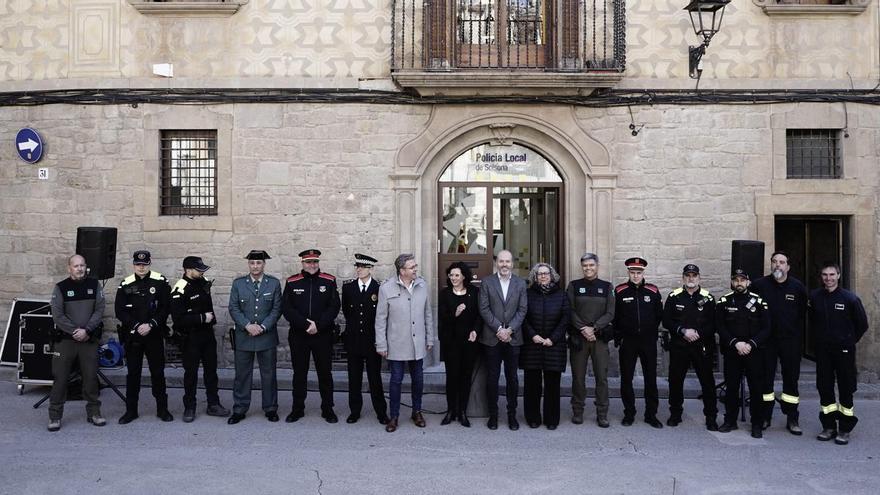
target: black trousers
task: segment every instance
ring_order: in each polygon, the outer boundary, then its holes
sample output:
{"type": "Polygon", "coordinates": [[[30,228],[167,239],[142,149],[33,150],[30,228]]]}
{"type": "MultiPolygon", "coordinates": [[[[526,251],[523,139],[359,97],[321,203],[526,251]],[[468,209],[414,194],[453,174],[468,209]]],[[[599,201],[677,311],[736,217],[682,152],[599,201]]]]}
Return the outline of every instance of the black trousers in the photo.
{"type": "Polygon", "coordinates": [[[753,427],[760,427],[765,417],[762,413],[764,406],[758,395],[764,390],[763,354],[754,350],[746,356],[741,356],[734,350],[728,350],[724,357],[724,373],[726,385],[725,408],[725,423],[736,424],[741,401],[740,392],[741,379],[745,374],[750,396],[749,405],[750,421],[753,427]]]}
{"type": "Polygon", "coordinates": [[[707,419],[715,419],[718,412],[714,377],[712,367],[712,355],[699,346],[695,345],[690,345],[683,347],[674,345],[670,348],[669,381],[669,404],[671,416],[681,417],[683,410],[683,384],[688,370],[692,365],[695,370],[702,389],[703,412],[707,419]]]}
{"type": "Polygon", "coordinates": [[[857,388],[857,376],[854,347],[847,348],[836,345],[819,343],[816,347],[817,370],[816,375],[816,381],[820,399],[820,420],[824,429],[836,429],[842,432],[851,432],[859,419],[853,414],[853,396],[857,388]],[[839,395],[838,399],[835,393],[835,382],[839,395]]]}
{"type": "Polygon", "coordinates": [[[486,388],[489,416],[498,416],[499,380],[503,363],[506,386],[507,408],[508,414],[516,414],[518,402],[518,366],[520,347],[500,342],[493,346],[483,346],[485,351],[487,370],[487,381],[486,388]]]}
{"type": "Polygon", "coordinates": [[[217,366],[217,344],[213,331],[200,330],[189,334],[185,339],[182,351],[182,358],[184,370],[184,393],[183,402],[185,408],[196,408],[196,394],[198,382],[198,369],[200,362],[203,369],[203,379],[206,392],[207,405],[219,404],[217,366]]]}
{"type": "Polygon", "coordinates": [[[315,366],[318,378],[322,412],[334,407],[333,396],[333,384],[331,370],[332,342],[332,334],[320,332],[314,335],[297,335],[289,340],[291,351],[293,374],[292,392],[293,398],[293,410],[300,411],[304,410],[307,393],[307,381],[310,355],[314,360],[315,366]]]}
{"type": "Polygon", "coordinates": [[[764,349],[765,389],[764,387],[765,419],[771,420],[775,403],[775,389],[774,391],[777,364],[781,364],[781,372],[783,383],[782,393],[779,399],[780,407],[783,413],[791,419],[798,420],[799,416],[798,408],[799,400],[798,382],[800,373],[802,347],[800,339],[769,339],[764,349]]]}
{"type": "Polygon", "coordinates": [[[561,372],[544,370],[524,370],[524,413],[527,423],[534,423],[558,426],[560,419],[560,390],[561,372]],[[542,409],[541,407],[542,385],[544,400],[542,409]]]}
{"type": "Polygon", "coordinates": [[[657,348],[656,338],[648,338],[644,336],[625,336],[620,346],[619,353],[621,380],[621,396],[624,407],[624,416],[634,417],[636,413],[635,396],[632,383],[637,359],[641,361],[641,366],[644,378],[645,418],[651,418],[656,417],[659,402],[656,378],[657,348]]]}
{"type": "Polygon", "coordinates": [[[476,342],[449,341],[444,343],[445,347],[444,352],[446,375],[446,395],[448,412],[457,415],[466,414],[471,388],[474,368],[479,348],[476,342]]]}
{"type": "Polygon", "coordinates": [[[351,414],[360,416],[363,405],[362,388],[363,372],[366,365],[367,378],[372,405],[378,419],[387,416],[387,405],[385,400],[381,374],[381,357],[375,351],[366,355],[351,353],[347,355],[349,389],[348,398],[351,414]]]}
{"type": "Polygon", "coordinates": [[[152,338],[142,339],[131,335],[125,346],[125,350],[127,365],[126,390],[126,411],[138,412],[139,395],[141,384],[141,379],[144,357],[146,356],[150,374],[152,394],[155,399],[158,412],[167,411],[167,403],[166,384],[164,374],[165,360],[164,342],[162,338],[152,338]]]}

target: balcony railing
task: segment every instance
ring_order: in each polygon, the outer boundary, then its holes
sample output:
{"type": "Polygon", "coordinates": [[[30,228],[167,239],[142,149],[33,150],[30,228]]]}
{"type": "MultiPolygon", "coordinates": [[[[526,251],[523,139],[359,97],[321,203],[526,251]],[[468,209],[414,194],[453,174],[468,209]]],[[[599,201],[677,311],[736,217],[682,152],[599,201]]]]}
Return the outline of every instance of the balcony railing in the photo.
{"type": "Polygon", "coordinates": [[[520,72],[537,71],[570,72],[623,72],[625,68],[625,0],[393,0],[392,41],[392,72],[429,71],[483,71],[495,69],[520,72]]]}

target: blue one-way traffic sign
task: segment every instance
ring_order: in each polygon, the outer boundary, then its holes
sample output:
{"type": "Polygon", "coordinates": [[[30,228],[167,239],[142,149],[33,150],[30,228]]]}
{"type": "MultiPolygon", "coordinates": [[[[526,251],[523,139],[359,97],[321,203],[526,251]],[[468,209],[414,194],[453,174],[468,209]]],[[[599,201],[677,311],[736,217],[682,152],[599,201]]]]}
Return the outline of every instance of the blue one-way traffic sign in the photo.
{"type": "Polygon", "coordinates": [[[16,135],[15,143],[16,149],[21,159],[28,163],[36,163],[42,158],[43,150],[43,143],[39,134],[34,130],[30,128],[21,128],[16,135]]]}

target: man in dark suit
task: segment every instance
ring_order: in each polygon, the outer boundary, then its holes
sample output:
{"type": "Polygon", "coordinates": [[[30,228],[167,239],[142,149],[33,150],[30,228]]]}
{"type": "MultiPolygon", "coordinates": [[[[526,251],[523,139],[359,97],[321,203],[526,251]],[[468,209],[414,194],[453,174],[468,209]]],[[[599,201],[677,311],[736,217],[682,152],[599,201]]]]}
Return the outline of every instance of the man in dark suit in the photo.
{"type": "Polygon", "coordinates": [[[378,420],[383,425],[388,423],[387,408],[383,389],[381,373],[381,357],[377,354],[375,346],[375,318],[380,284],[372,278],[371,271],[377,260],[367,255],[355,253],[355,263],[357,278],[344,283],[342,289],[342,310],[346,323],[343,339],[347,357],[349,388],[349,400],[350,414],[346,420],[348,424],[356,423],[360,416],[363,404],[362,391],[363,372],[365,364],[372,404],[378,420]]]}
{"type": "Polygon", "coordinates": [[[496,430],[498,426],[498,383],[503,362],[506,385],[508,423],[510,430],[517,430],[519,426],[516,416],[518,388],[518,378],[517,373],[520,347],[523,343],[522,326],[528,307],[526,282],[512,273],[513,258],[511,251],[503,250],[496,256],[496,273],[483,279],[480,292],[480,313],[485,323],[479,340],[484,347],[487,364],[487,396],[489,411],[488,429],[496,430]]]}
{"type": "Polygon", "coordinates": [[[231,333],[234,348],[235,376],[233,391],[234,404],[232,416],[228,420],[228,424],[235,424],[244,419],[251,400],[254,357],[258,362],[261,376],[262,408],[267,419],[272,422],[276,422],[280,419],[277,413],[278,405],[276,365],[278,340],[277,323],[281,315],[281,288],[279,279],[264,273],[266,260],[271,259],[267,252],[262,250],[253,250],[245,257],[248,261],[249,274],[235,279],[231,287],[228,310],[236,326],[231,333]]]}

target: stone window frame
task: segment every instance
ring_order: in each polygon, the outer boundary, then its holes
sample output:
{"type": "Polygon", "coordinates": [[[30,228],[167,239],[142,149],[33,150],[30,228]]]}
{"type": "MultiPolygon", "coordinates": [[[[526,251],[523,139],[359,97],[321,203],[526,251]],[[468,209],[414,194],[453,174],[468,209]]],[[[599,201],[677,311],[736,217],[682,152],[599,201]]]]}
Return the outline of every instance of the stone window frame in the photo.
{"type": "Polygon", "coordinates": [[[143,149],[144,153],[144,186],[143,231],[148,232],[170,231],[179,230],[232,231],[233,225],[232,205],[233,201],[231,184],[232,170],[233,112],[232,105],[220,105],[209,107],[193,107],[183,106],[159,107],[146,105],[144,115],[143,149]],[[161,138],[162,130],[216,130],[217,135],[216,182],[216,215],[206,216],[174,216],[161,214],[160,198],[161,138]]]}
{"type": "Polygon", "coordinates": [[[217,216],[217,129],[200,130],[185,129],[164,129],[159,132],[162,151],[160,162],[160,216],[217,216]],[[193,206],[185,206],[182,200],[185,198],[200,203],[207,199],[211,204],[197,204],[193,206]],[[174,149],[180,152],[196,152],[196,154],[185,154],[183,158],[175,156],[174,149]],[[174,188],[179,188],[178,192],[180,204],[174,204],[174,188]],[[181,176],[179,184],[175,184],[175,171],[181,176]],[[192,185],[188,179],[193,179],[196,184],[194,194],[192,185]],[[211,181],[209,186],[204,185],[205,178],[211,181]],[[200,143],[195,147],[191,144],[183,144],[193,142],[200,143]],[[190,176],[194,171],[195,177],[190,176]]]}
{"type": "Polygon", "coordinates": [[[813,4],[801,3],[797,0],[752,0],[755,5],[759,6],[766,15],[771,16],[808,16],[849,15],[854,16],[865,12],[871,0],[846,0],[841,3],[813,4]]]}
{"type": "Polygon", "coordinates": [[[128,0],[129,4],[140,13],[146,15],[179,17],[192,16],[207,16],[216,17],[233,15],[251,0],[160,0],[128,0]]]}
{"type": "Polygon", "coordinates": [[[843,132],[839,129],[807,128],[788,128],[786,132],[786,180],[803,179],[840,179],[844,177],[844,163],[842,159],[842,150],[843,132]],[[797,176],[797,168],[804,169],[803,156],[799,159],[790,155],[792,147],[803,150],[808,149],[811,156],[807,161],[811,162],[804,173],[801,173],[799,177],[791,177],[793,170],[797,176]],[[816,158],[815,153],[823,151],[822,147],[815,146],[815,141],[817,139],[828,139],[833,146],[833,151],[827,156],[816,158]],[[809,146],[803,146],[803,139],[805,132],[809,137],[809,146]]]}

